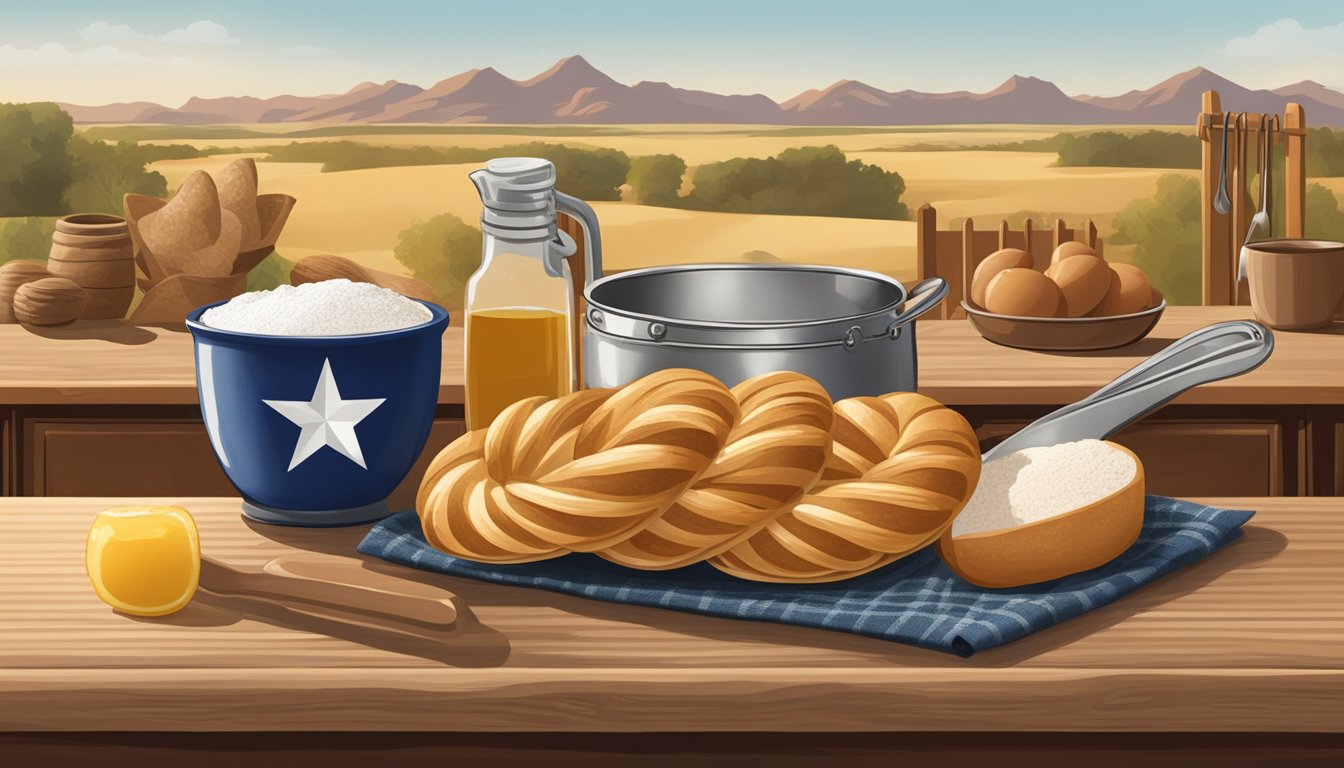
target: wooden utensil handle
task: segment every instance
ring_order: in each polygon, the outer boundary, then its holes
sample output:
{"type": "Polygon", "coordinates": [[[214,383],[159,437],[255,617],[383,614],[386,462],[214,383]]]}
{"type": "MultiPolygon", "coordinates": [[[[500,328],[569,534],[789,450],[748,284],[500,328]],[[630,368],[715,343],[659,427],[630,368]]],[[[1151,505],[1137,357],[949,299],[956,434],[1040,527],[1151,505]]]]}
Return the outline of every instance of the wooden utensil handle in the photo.
{"type": "Polygon", "coordinates": [[[318,555],[286,555],[269,562],[259,572],[247,573],[207,560],[202,563],[202,587],[212,592],[249,597],[279,603],[302,612],[342,621],[383,626],[390,629],[403,630],[408,624],[423,630],[444,631],[455,627],[459,613],[454,596],[443,589],[394,577],[365,568],[362,561],[318,555]]]}

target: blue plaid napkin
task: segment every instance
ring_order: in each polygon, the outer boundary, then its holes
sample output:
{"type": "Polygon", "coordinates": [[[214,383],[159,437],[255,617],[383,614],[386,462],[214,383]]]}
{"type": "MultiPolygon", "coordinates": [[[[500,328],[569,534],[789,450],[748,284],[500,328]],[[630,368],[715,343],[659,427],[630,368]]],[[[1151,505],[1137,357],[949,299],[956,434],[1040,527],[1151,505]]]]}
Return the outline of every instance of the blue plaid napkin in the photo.
{"type": "Polygon", "coordinates": [[[666,608],[723,617],[775,622],[847,632],[906,643],[969,657],[975,652],[1000,646],[1110,603],[1172,571],[1203,558],[1240,536],[1242,526],[1254,512],[1219,509],[1165,497],[1147,496],[1144,526],[1136,544],[1104,567],[1044,584],[1003,590],[980,589],[955,577],[931,546],[880,570],[842,582],[816,585],[767,584],[738,580],[702,563],[675,570],[647,572],[625,568],[589,554],[575,554],[531,564],[515,565],[480,564],[445,554],[427,544],[414,510],[400,512],[375,525],[358,547],[359,552],[417,568],[503,584],[534,587],[612,602],[666,608]]]}

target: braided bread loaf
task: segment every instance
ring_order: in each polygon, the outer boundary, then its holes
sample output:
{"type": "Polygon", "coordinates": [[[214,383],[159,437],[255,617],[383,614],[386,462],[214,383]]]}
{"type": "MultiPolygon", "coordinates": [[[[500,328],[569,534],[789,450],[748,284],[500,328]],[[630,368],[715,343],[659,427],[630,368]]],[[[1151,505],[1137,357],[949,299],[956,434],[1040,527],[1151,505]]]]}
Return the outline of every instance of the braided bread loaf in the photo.
{"type": "Polygon", "coordinates": [[[531,562],[582,550],[637,569],[668,569],[706,560],[725,573],[756,581],[821,582],[843,579],[886,565],[938,539],[973,493],[981,467],[977,441],[965,419],[931,399],[911,392],[849,399],[833,404],[820,384],[796,373],[779,372],[753,378],[729,390],[709,375],[683,368],[656,372],[615,390],[589,389],[556,399],[532,398],[510,405],[487,429],[470,432],[444,449],[432,462],[419,489],[416,506],[427,540],[439,550],[472,560],[503,563],[531,562]]]}

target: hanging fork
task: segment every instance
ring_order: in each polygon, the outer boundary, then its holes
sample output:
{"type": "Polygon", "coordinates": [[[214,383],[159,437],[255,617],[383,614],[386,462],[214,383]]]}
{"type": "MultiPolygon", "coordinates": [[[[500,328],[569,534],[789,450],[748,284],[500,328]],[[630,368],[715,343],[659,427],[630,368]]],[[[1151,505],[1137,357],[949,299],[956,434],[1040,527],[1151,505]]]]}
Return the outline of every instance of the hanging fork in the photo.
{"type": "Polygon", "coordinates": [[[1281,128],[1278,114],[1270,116],[1262,115],[1260,124],[1263,135],[1263,151],[1259,158],[1261,189],[1259,210],[1253,217],[1239,253],[1237,278],[1239,287],[1242,280],[1246,279],[1250,245],[1258,231],[1262,240],[1272,236],[1272,223],[1270,214],[1272,194],[1273,139],[1275,131],[1281,128]]]}

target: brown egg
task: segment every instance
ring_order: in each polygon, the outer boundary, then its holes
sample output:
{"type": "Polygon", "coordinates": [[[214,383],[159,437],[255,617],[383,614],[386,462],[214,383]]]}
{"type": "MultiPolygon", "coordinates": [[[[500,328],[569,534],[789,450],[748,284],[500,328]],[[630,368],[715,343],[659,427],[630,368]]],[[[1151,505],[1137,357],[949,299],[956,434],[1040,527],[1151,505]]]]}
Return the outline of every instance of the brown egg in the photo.
{"type": "Polygon", "coordinates": [[[1110,272],[1107,265],[1101,258],[1087,254],[1077,254],[1065,258],[1047,269],[1045,275],[1053,280],[1059,287],[1064,300],[1063,317],[1082,317],[1092,310],[1106,294],[1110,285],[1110,272]]]}
{"type": "Polygon", "coordinates": [[[1150,308],[1158,306],[1164,299],[1163,294],[1154,287],[1152,291],[1152,295],[1149,303],[1146,308],[1150,308]]]}
{"type": "Polygon", "coordinates": [[[1067,257],[1080,254],[1097,255],[1093,249],[1084,243],[1077,241],[1067,241],[1062,243],[1053,251],[1051,259],[1051,266],[1055,265],[1067,257]]]}
{"type": "Polygon", "coordinates": [[[1136,313],[1157,304],[1153,301],[1154,291],[1147,277],[1141,269],[1131,264],[1119,263],[1110,265],[1110,281],[1107,293],[1088,316],[1110,316],[1136,313]]]}
{"type": "Polygon", "coordinates": [[[1029,268],[1012,268],[1000,272],[991,279],[985,293],[985,308],[994,313],[1013,316],[1046,317],[1055,317],[1063,304],[1062,295],[1056,283],[1041,273],[1029,268]]]}
{"type": "Polygon", "coordinates": [[[991,280],[1002,271],[1013,268],[1031,268],[1033,264],[1032,257],[1024,250],[1012,248],[1006,248],[995,251],[985,258],[975,269],[971,285],[970,302],[977,307],[984,308],[986,290],[991,280]]]}

